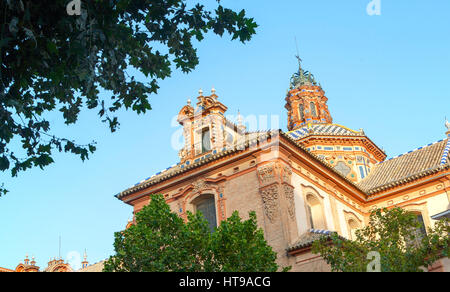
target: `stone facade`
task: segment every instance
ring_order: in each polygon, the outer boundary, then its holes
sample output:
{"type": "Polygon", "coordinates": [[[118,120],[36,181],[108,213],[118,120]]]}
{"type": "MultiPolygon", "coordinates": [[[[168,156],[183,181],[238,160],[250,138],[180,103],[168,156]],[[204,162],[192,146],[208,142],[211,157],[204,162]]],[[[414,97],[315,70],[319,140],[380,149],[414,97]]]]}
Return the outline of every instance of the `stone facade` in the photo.
{"type": "MultiPolygon", "coordinates": [[[[237,210],[244,219],[251,210],[256,212],[259,226],[263,229],[267,241],[278,254],[278,263],[282,266],[291,265],[293,271],[330,271],[321,257],[311,254],[311,230],[322,230],[335,231],[343,237],[352,238],[354,231],[367,223],[370,212],[374,207],[400,207],[423,216],[425,226],[433,226],[435,220],[430,217],[449,209],[450,199],[450,164],[447,157],[450,146],[450,128],[445,140],[423,147],[399,157],[387,160],[385,153],[366,136],[363,130],[356,131],[332,123],[322,88],[316,84],[312,75],[293,76],[293,83],[286,99],[289,119],[289,132],[285,133],[281,130],[252,133],[245,132],[245,126],[240,123],[236,125],[223,117],[227,107],[219,102],[214,90],[211,96],[204,96],[201,91],[196,108],[192,107],[189,102],[180,112],[178,120],[184,129],[185,146],[180,152],[180,163],[139,183],[117,195],[120,200],[133,206],[136,214],[149,202],[152,194],[162,193],[173,211],[186,219],[186,211],[195,211],[197,199],[207,195],[214,199],[217,225],[237,210]],[[202,148],[198,139],[204,128],[209,129],[209,149],[202,148]],[[316,103],[316,117],[311,117],[311,111],[299,115],[300,103],[303,110],[312,102],[316,103]],[[412,167],[397,177],[399,167],[405,160],[412,167]],[[387,173],[386,178],[379,173],[387,173]]],[[[436,265],[435,270],[449,270],[447,259],[436,265]]]]}

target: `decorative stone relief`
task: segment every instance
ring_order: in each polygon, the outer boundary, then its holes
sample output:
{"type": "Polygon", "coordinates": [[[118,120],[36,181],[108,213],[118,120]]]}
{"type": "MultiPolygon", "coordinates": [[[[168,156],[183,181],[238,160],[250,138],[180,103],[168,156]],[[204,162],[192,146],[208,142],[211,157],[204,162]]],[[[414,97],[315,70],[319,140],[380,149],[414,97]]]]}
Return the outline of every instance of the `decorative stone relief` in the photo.
{"type": "Polygon", "coordinates": [[[207,186],[207,182],[206,184],[205,180],[201,179],[196,181],[192,184],[193,186],[193,193],[198,192],[206,188],[207,186]]]}
{"type": "Polygon", "coordinates": [[[260,191],[262,198],[264,206],[265,213],[268,218],[272,223],[277,216],[278,212],[277,213],[278,203],[278,185],[274,185],[267,188],[261,189],[260,191]]]}
{"type": "Polygon", "coordinates": [[[284,194],[287,201],[288,207],[288,212],[290,217],[294,220],[295,218],[295,212],[294,193],[294,189],[292,186],[288,185],[284,185],[284,194]]]}
{"type": "Polygon", "coordinates": [[[225,207],[224,200],[220,200],[219,202],[220,208],[220,212],[222,220],[225,220],[226,216],[225,215],[225,207]]]}
{"type": "Polygon", "coordinates": [[[274,164],[267,164],[269,165],[265,165],[259,168],[258,169],[258,175],[261,183],[265,183],[269,181],[271,181],[275,179],[275,171],[274,164]]]}
{"type": "Polygon", "coordinates": [[[182,148],[179,152],[178,154],[180,159],[181,160],[185,160],[183,159],[187,158],[188,153],[187,152],[185,148],[182,148]]]}
{"type": "Polygon", "coordinates": [[[289,166],[285,165],[283,167],[283,181],[286,182],[290,183],[292,174],[292,170],[289,166]]]}

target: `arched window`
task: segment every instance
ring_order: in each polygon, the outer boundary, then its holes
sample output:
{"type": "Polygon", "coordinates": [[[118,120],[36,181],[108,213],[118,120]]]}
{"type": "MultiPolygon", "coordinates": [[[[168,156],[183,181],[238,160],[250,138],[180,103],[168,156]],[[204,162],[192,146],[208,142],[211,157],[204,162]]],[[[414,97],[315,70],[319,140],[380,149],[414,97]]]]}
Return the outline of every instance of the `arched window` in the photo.
{"type": "Polygon", "coordinates": [[[299,105],[299,110],[300,118],[303,122],[304,119],[304,105],[302,104],[299,105]]]}
{"type": "Polygon", "coordinates": [[[311,229],[320,229],[322,230],[326,229],[325,218],[324,219],[323,207],[321,202],[315,195],[311,194],[307,194],[306,197],[307,211],[307,215],[311,229]]]}
{"type": "Polygon", "coordinates": [[[418,246],[421,244],[423,237],[427,236],[426,227],[422,213],[419,211],[409,211],[410,213],[414,215],[419,223],[419,227],[415,228],[411,232],[414,237],[414,238],[405,239],[406,241],[406,245],[410,247],[418,246]]]}
{"type": "Polygon", "coordinates": [[[202,152],[207,152],[211,150],[210,131],[209,127],[204,129],[203,128],[202,135],[202,152]]]}
{"type": "Polygon", "coordinates": [[[314,103],[315,102],[310,102],[310,107],[311,113],[313,117],[317,117],[316,107],[314,103]]]}
{"type": "Polygon", "coordinates": [[[350,239],[352,240],[356,240],[356,233],[354,232],[360,228],[359,224],[356,220],[352,219],[349,219],[348,222],[348,226],[350,235],[350,239]]]}
{"type": "Polygon", "coordinates": [[[215,201],[214,195],[208,195],[210,194],[206,195],[202,195],[196,199],[192,202],[195,208],[196,213],[197,212],[201,212],[207,221],[208,221],[211,232],[213,232],[215,228],[216,226],[217,228],[216,212],[215,201]]]}
{"type": "Polygon", "coordinates": [[[427,235],[426,229],[422,213],[418,212],[413,212],[413,213],[416,217],[416,218],[420,225],[415,231],[415,236],[416,236],[418,240],[420,240],[425,236],[427,235]]]}

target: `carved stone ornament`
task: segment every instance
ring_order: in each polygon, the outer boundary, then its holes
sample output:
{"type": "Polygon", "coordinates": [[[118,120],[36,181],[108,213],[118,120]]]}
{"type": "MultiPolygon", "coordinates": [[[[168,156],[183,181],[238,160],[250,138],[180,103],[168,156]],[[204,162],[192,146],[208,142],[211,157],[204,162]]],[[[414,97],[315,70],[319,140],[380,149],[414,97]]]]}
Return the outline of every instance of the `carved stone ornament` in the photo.
{"type": "Polygon", "coordinates": [[[260,191],[261,193],[262,198],[264,206],[265,213],[268,218],[272,223],[277,216],[278,212],[277,213],[278,205],[278,186],[274,185],[267,188],[265,188],[260,191]]]}
{"type": "Polygon", "coordinates": [[[284,167],[283,165],[283,181],[286,182],[290,183],[291,178],[292,174],[292,170],[289,166],[285,165],[284,167]]]}
{"type": "Polygon", "coordinates": [[[295,219],[295,210],[294,193],[294,189],[292,186],[288,185],[284,185],[284,194],[287,202],[288,208],[288,213],[291,218],[291,219],[295,219]]]}
{"type": "Polygon", "coordinates": [[[206,184],[205,180],[201,179],[196,181],[192,184],[193,186],[193,192],[198,192],[206,188],[207,186],[207,182],[206,184]]]}
{"type": "Polygon", "coordinates": [[[265,165],[259,168],[258,169],[258,173],[260,181],[263,183],[274,180],[275,178],[275,169],[273,164],[267,164],[269,165],[265,165]]]}
{"type": "Polygon", "coordinates": [[[187,158],[187,152],[185,148],[182,148],[179,152],[178,154],[181,161],[182,160],[184,159],[187,158]]]}

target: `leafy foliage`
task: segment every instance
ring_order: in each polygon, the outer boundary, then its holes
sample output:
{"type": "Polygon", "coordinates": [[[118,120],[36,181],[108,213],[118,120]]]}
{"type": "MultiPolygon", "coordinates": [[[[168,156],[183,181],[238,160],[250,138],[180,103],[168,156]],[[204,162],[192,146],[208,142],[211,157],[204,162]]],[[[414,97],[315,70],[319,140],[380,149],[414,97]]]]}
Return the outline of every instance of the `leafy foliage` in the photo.
{"type": "Polygon", "coordinates": [[[153,195],[149,205],[145,206],[136,216],[136,223],[124,231],[115,233],[115,246],[116,255],[110,257],[105,263],[104,272],[149,272],[153,271],[202,272],[273,272],[280,269],[275,262],[277,255],[266,242],[262,230],[258,229],[255,212],[251,212],[248,220],[242,221],[237,210],[211,234],[208,223],[200,212],[193,214],[188,212],[188,218],[187,222],[170,210],[162,195],[153,195]]]}
{"type": "MultiPolygon", "coordinates": [[[[10,170],[13,177],[19,172],[36,166],[42,168],[53,163],[52,151],[75,153],[84,161],[96,150],[95,143],[80,145],[72,140],[51,134],[51,125],[45,114],[54,111],[60,111],[67,125],[76,123],[82,109],[96,109],[101,120],[107,123],[113,133],[120,124],[114,113],[122,108],[142,114],[150,110],[149,95],[158,93],[158,80],[170,77],[172,64],[184,72],[191,72],[199,62],[193,40],[201,41],[206,33],[212,32],[220,36],[229,32],[233,40],[248,41],[255,32],[256,24],[252,18],[246,18],[244,10],[238,12],[225,8],[218,2],[217,10],[209,11],[200,3],[189,9],[185,0],[82,0],[82,12],[80,16],[68,16],[66,9],[69,0],[5,0],[0,2],[0,20],[2,24],[0,35],[0,171],[10,170]],[[128,68],[133,68],[148,77],[148,82],[142,83],[126,73],[128,68]],[[11,148],[14,140],[23,147],[23,155],[11,148]]],[[[2,186],[1,191],[6,192],[2,186]]]]}
{"type": "Polygon", "coordinates": [[[418,272],[431,265],[442,257],[448,257],[450,240],[448,236],[450,229],[447,219],[436,222],[434,228],[428,229],[425,237],[418,231],[422,226],[415,215],[400,208],[392,209],[377,209],[372,212],[367,226],[355,232],[356,240],[347,240],[335,233],[328,237],[323,236],[320,240],[313,243],[313,253],[319,253],[331,267],[333,271],[352,272],[365,272],[373,258],[368,257],[369,252],[378,252],[380,256],[380,266],[382,272],[418,272]]]}

